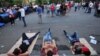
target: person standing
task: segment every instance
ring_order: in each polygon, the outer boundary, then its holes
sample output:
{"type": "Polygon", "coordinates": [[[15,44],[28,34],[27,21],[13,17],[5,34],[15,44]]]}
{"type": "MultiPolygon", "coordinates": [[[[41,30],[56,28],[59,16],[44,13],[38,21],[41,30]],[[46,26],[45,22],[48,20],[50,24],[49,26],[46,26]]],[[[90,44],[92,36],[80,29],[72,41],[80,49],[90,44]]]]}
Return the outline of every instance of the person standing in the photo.
{"type": "Polygon", "coordinates": [[[42,15],[43,11],[41,7],[41,5],[39,5],[36,10],[37,13],[39,18],[39,24],[42,24],[42,15]]]}
{"type": "Polygon", "coordinates": [[[51,4],[50,8],[52,16],[53,18],[55,11],[55,5],[53,4],[51,4]]]}
{"type": "Polygon", "coordinates": [[[77,11],[78,7],[78,2],[76,2],[74,6],[75,6],[75,13],[77,11]]]}
{"type": "Polygon", "coordinates": [[[89,12],[88,11],[89,6],[89,2],[86,2],[84,8],[85,6],[85,13],[89,12]]]}
{"type": "Polygon", "coordinates": [[[100,1],[98,4],[97,13],[99,17],[100,14],[100,1]]]}
{"type": "Polygon", "coordinates": [[[91,13],[91,11],[93,7],[93,4],[90,0],[88,11],[88,13],[91,13]]]}
{"type": "Polygon", "coordinates": [[[68,3],[68,12],[70,12],[72,5],[70,1],[68,3]]]}
{"type": "Polygon", "coordinates": [[[15,24],[15,20],[14,15],[12,11],[12,7],[10,6],[9,6],[6,12],[9,14],[9,18],[12,26],[13,25],[15,24]]]}
{"type": "Polygon", "coordinates": [[[21,14],[21,18],[24,24],[24,27],[28,26],[26,25],[25,16],[25,10],[21,5],[19,11],[21,14]]]}
{"type": "Polygon", "coordinates": [[[60,8],[61,4],[58,3],[56,6],[56,14],[57,16],[60,15],[60,8]]]}

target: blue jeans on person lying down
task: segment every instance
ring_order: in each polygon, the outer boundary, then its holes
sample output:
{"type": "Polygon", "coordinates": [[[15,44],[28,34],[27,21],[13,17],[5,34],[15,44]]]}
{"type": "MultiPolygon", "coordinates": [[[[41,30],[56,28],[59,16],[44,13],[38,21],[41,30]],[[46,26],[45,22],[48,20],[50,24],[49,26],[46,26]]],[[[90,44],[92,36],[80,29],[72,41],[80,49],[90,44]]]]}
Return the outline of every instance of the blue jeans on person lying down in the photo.
{"type": "Polygon", "coordinates": [[[74,32],[75,33],[70,36],[68,36],[68,38],[70,42],[72,45],[76,42],[79,42],[79,37],[78,39],[77,34],[78,33],[74,32]]]}

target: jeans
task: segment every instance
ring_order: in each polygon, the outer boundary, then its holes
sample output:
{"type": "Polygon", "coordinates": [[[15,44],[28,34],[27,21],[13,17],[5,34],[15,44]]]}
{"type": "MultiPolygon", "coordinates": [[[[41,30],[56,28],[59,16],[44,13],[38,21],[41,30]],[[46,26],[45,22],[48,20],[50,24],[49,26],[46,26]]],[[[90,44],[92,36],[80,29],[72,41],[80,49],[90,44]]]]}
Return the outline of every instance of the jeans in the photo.
{"type": "Polygon", "coordinates": [[[79,37],[78,39],[77,34],[78,33],[74,32],[75,33],[70,36],[68,36],[68,38],[70,42],[72,45],[76,42],[79,42],[79,37]]]}
{"type": "Polygon", "coordinates": [[[25,17],[22,17],[22,20],[24,24],[24,27],[28,26],[26,24],[25,17]]]}
{"type": "Polygon", "coordinates": [[[52,40],[51,36],[51,32],[47,32],[45,36],[43,38],[44,41],[51,41],[52,40]]]}

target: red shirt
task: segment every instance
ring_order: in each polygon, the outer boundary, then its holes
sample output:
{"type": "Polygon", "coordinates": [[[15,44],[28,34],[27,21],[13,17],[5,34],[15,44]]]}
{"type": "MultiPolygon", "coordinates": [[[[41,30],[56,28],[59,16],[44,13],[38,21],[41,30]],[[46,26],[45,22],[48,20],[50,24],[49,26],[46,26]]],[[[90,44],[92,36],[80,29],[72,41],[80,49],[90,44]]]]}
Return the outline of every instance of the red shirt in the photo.
{"type": "Polygon", "coordinates": [[[89,52],[90,51],[87,47],[83,46],[85,47],[82,47],[82,52],[84,53],[85,52],[89,52]]]}

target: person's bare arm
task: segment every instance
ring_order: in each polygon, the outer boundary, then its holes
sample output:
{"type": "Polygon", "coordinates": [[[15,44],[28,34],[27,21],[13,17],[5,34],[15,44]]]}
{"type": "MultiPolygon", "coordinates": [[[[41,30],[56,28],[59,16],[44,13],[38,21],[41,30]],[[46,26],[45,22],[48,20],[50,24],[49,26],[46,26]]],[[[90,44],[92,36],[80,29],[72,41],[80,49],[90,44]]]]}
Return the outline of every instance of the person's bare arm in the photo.
{"type": "Polygon", "coordinates": [[[74,50],[75,52],[74,46],[71,46],[70,48],[73,54],[75,54],[75,53],[74,50]]]}
{"type": "Polygon", "coordinates": [[[60,56],[58,54],[56,55],[52,55],[55,56],[60,56]]]}
{"type": "Polygon", "coordinates": [[[12,53],[7,53],[7,56],[16,56],[12,53]]]}
{"type": "Polygon", "coordinates": [[[29,56],[29,52],[28,51],[19,55],[17,56],[29,56]]]}

